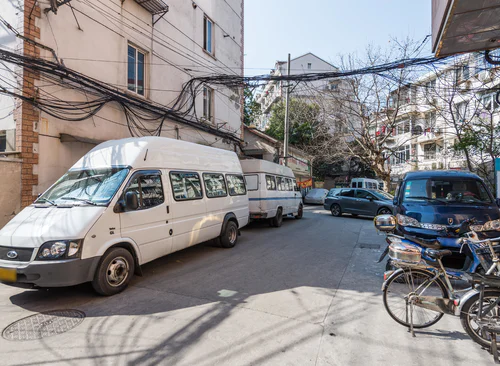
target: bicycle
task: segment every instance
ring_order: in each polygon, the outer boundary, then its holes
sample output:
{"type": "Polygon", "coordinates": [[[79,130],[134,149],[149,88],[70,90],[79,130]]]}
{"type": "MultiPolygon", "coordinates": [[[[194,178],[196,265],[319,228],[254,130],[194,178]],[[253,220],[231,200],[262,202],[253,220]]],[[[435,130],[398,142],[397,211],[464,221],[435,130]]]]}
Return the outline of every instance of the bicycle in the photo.
{"type": "Polygon", "coordinates": [[[409,328],[410,333],[415,336],[414,329],[429,327],[435,324],[446,314],[460,316],[462,325],[469,336],[477,343],[485,347],[490,347],[490,351],[497,361],[497,334],[500,334],[500,277],[492,276],[493,273],[500,273],[500,260],[491,242],[500,242],[500,238],[478,240],[471,237],[462,239],[471,249],[476,251],[480,257],[484,268],[488,268],[485,276],[460,274],[460,279],[467,279],[473,287],[458,290],[452,285],[450,279],[454,277],[445,268],[442,263],[442,258],[452,253],[448,250],[441,250],[425,249],[403,243],[400,237],[393,236],[389,251],[389,255],[399,269],[390,275],[382,286],[384,306],[391,317],[397,322],[409,328]],[[436,260],[438,267],[429,266],[425,261],[427,259],[436,260]],[[464,293],[463,297],[458,295],[464,293]]]}

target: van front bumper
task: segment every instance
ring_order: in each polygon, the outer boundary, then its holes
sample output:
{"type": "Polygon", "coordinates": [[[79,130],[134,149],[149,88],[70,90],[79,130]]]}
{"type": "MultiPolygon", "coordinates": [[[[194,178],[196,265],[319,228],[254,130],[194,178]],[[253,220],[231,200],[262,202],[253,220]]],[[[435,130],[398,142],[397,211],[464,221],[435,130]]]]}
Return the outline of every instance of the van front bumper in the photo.
{"type": "Polygon", "coordinates": [[[65,260],[57,261],[36,261],[26,264],[16,264],[5,261],[0,261],[0,269],[13,270],[17,271],[17,279],[13,284],[17,283],[32,284],[42,287],[62,287],[75,285],[91,281],[93,279],[95,271],[99,263],[100,257],[92,257],[94,258],[65,260]]]}

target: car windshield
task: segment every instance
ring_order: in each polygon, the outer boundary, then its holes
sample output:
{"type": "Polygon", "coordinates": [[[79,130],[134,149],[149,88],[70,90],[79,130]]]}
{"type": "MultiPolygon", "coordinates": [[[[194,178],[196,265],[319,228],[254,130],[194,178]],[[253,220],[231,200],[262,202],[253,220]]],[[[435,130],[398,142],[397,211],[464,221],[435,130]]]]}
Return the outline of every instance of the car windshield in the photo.
{"type": "Polygon", "coordinates": [[[342,190],[339,188],[333,188],[332,190],[331,188],[328,194],[329,197],[330,195],[330,197],[338,195],[338,193],[342,190]]]}
{"type": "Polygon", "coordinates": [[[48,190],[37,199],[35,203],[47,203],[52,205],[65,204],[75,204],[106,205],[112,198],[122,183],[129,172],[129,168],[117,167],[110,168],[75,170],[69,171],[62,177],[48,190]]]}
{"type": "Polygon", "coordinates": [[[378,190],[375,190],[371,191],[374,195],[381,199],[386,200],[393,200],[394,197],[390,194],[384,191],[378,190]]]}
{"type": "Polygon", "coordinates": [[[491,204],[492,202],[485,186],[480,180],[468,178],[455,179],[445,178],[432,178],[430,179],[421,179],[409,180],[405,183],[403,198],[404,202],[421,202],[425,201],[432,204],[438,204],[442,203],[449,204],[457,203],[466,204],[491,204]]]}

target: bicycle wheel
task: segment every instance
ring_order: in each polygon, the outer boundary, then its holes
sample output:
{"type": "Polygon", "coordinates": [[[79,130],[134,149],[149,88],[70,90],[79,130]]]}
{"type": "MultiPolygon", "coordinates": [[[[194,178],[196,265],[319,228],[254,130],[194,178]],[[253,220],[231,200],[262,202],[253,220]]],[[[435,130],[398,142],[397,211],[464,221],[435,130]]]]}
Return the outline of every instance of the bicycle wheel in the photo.
{"type": "MultiPolygon", "coordinates": [[[[476,321],[478,312],[479,302],[479,292],[465,302],[462,307],[460,315],[461,322],[464,329],[471,338],[477,343],[488,348],[490,347],[491,339],[490,334],[483,331],[476,321]]],[[[487,320],[491,325],[500,326],[500,306],[497,305],[485,316],[484,320],[487,320]]],[[[486,307],[495,302],[500,295],[500,290],[484,290],[483,307],[486,307]]],[[[496,343],[500,345],[500,336],[497,335],[496,343]]]]}
{"type": "MultiPolygon", "coordinates": [[[[405,269],[404,271],[395,273],[388,279],[386,287],[384,288],[383,297],[384,306],[391,317],[400,324],[410,328],[410,306],[407,301],[410,294],[426,296],[432,296],[448,298],[448,293],[444,284],[440,278],[431,281],[435,277],[433,273],[425,270],[415,269],[405,269]]],[[[442,313],[416,306],[413,306],[413,328],[423,328],[428,327],[438,322],[444,314],[442,313]]]]}

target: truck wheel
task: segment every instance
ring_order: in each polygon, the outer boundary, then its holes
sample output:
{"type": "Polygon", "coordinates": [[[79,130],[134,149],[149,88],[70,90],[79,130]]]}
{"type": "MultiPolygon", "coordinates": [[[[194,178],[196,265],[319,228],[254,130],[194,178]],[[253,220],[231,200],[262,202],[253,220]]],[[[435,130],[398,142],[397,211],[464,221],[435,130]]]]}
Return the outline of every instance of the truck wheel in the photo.
{"type": "Polygon", "coordinates": [[[275,227],[281,227],[283,220],[282,209],[280,208],[278,208],[276,215],[276,216],[271,219],[270,220],[270,226],[275,227]]]}
{"type": "Polygon", "coordinates": [[[220,245],[224,248],[231,248],[235,246],[237,242],[238,238],[238,229],[237,224],[233,221],[228,221],[227,223],[224,231],[219,238],[220,245]]]}
{"type": "Polygon", "coordinates": [[[297,215],[296,214],[295,219],[301,219],[303,216],[303,205],[301,204],[300,203],[297,215]]]}
{"type": "Polygon", "coordinates": [[[130,252],[123,248],[111,248],[102,258],[97,269],[92,282],[92,285],[95,291],[101,295],[108,296],[114,295],[121,292],[127,287],[134,272],[134,259],[130,252]]]}

